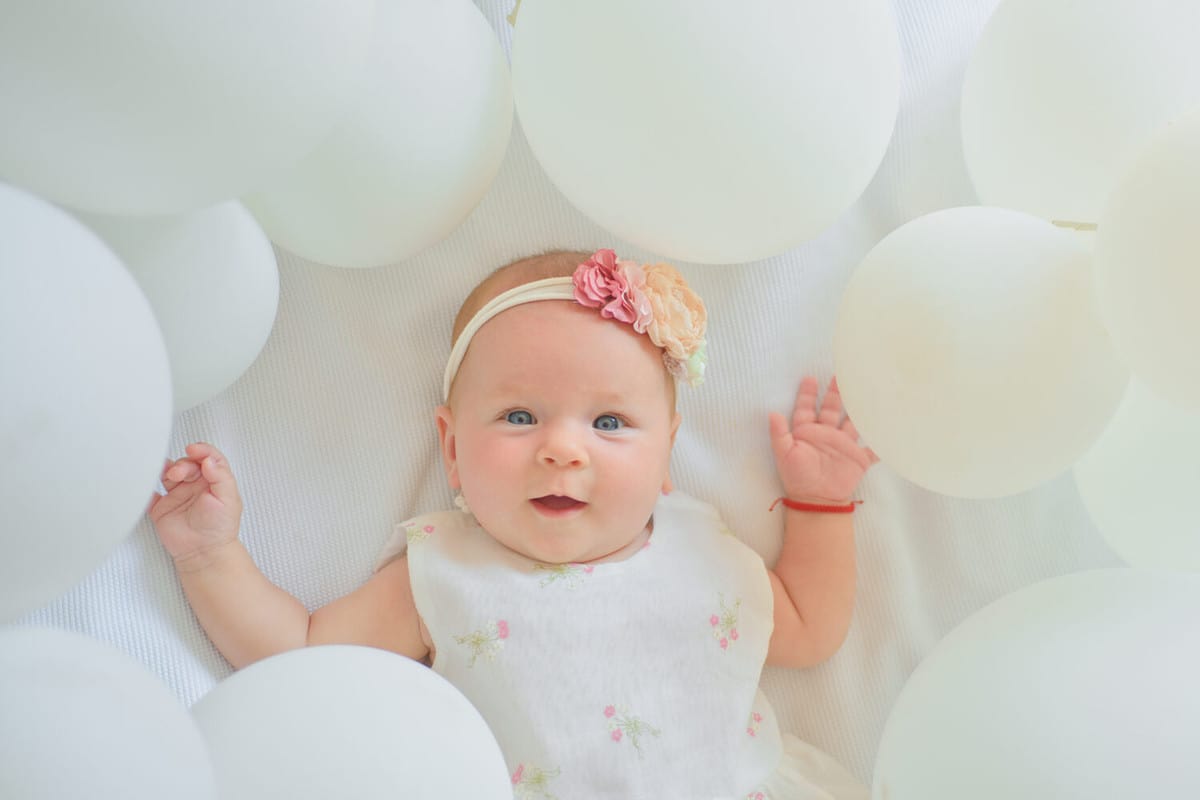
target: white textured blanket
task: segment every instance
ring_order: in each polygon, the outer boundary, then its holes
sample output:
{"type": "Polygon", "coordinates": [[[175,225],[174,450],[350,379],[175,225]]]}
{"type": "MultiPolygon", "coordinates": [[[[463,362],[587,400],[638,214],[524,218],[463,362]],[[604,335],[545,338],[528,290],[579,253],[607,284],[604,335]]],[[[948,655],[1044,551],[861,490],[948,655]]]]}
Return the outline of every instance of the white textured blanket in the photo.
{"type": "MultiPolygon", "coordinates": [[[[590,248],[609,246],[636,259],[662,257],[625,245],[575,211],[545,178],[516,125],[503,170],[481,205],[447,240],[402,264],[366,271],[345,271],[305,262],[280,252],[281,300],[274,332],[257,362],[232,388],[178,419],[171,444],[175,456],[189,440],[210,440],[226,452],[239,478],[246,506],[241,537],[268,576],[314,608],[362,583],[394,523],[414,513],[452,506],[437,454],[432,410],[438,401],[451,319],[461,298],[480,277],[506,260],[551,247],[590,248]]],[[[841,292],[858,261],[882,237],[903,223],[935,209],[976,203],[961,156],[958,120],[959,90],[968,55],[996,0],[895,0],[905,60],[900,114],[891,148],[877,176],[860,201],[819,239],[765,262],[719,267],[679,264],[710,309],[708,380],[701,388],[679,392],[683,422],[672,467],[677,486],[716,505],[743,539],[772,563],[779,545],[782,519],[766,509],[779,492],[767,439],[767,412],[788,411],[801,374],[814,373],[826,381],[832,372],[831,337],[841,292]]],[[[764,684],[785,728],[839,758],[867,781],[889,707],[918,661],[959,621],[1001,595],[1053,575],[1120,563],[1089,523],[1069,475],[1017,497],[990,501],[953,500],[917,488],[882,465],[874,468],[860,490],[865,502],[857,514],[860,597],[850,638],[831,662],[806,671],[768,670],[764,684]]],[[[144,520],[108,561],[68,594],[24,619],[91,634],[131,652],[191,704],[231,671],[198,627],[148,521],[144,520]]],[[[477,0],[507,48],[512,0],[477,0]]]]}

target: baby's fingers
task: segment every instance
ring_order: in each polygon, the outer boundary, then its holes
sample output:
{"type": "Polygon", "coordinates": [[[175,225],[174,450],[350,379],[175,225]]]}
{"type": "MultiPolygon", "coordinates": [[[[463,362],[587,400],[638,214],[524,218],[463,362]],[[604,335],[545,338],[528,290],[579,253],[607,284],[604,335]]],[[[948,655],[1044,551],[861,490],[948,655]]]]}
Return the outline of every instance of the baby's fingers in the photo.
{"type": "Polygon", "coordinates": [[[774,412],[769,412],[769,421],[770,439],[773,452],[777,458],[782,457],[792,446],[794,442],[792,432],[785,417],[781,414],[774,412]]]}
{"type": "Polygon", "coordinates": [[[802,380],[798,390],[793,410],[792,425],[796,428],[816,421],[817,417],[816,409],[818,388],[817,379],[813,376],[805,376],[802,380]]]}
{"type": "Polygon", "coordinates": [[[236,482],[227,462],[214,447],[212,455],[205,456],[200,462],[200,467],[203,476],[210,484],[209,489],[216,498],[227,504],[238,502],[239,498],[236,482]]]}
{"type": "MultiPolygon", "coordinates": [[[[858,444],[860,434],[851,419],[847,416],[843,421],[840,428],[854,444],[858,444]]],[[[861,451],[866,456],[869,466],[879,462],[879,457],[870,448],[862,447],[861,451]]]]}
{"type": "Polygon", "coordinates": [[[164,488],[169,491],[180,483],[195,481],[202,474],[199,464],[187,457],[170,463],[165,467],[161,478],[164,488]]]}
{"type": "Polygon", "coordinates": [[[821,424],[837,426],[841,423],[844,409],[840,392],[835,376],[828,386],[821,404],[821,408],[818,420],[821,424]]]}

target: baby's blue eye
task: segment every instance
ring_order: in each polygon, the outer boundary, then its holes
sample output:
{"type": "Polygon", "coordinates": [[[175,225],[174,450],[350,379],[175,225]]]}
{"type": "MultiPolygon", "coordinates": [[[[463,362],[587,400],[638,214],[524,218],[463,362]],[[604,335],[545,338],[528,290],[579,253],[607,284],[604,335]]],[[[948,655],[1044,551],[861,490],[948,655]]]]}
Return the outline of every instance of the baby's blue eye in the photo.
{"type": "Polygon", "coordinates": [[[525,410],[514,410],[507,413],[505,418],[508,423],[516,425],[530,425],[534,423],[534,419],[532,414],[525,410]]]}
{"type": "Polygon", "coordinates": [[[593,427],[599,430],[606,431],[614,431],[619,429],[625,425],[616,415],[606,414],[598,417],[593,422],[593,427]]]}

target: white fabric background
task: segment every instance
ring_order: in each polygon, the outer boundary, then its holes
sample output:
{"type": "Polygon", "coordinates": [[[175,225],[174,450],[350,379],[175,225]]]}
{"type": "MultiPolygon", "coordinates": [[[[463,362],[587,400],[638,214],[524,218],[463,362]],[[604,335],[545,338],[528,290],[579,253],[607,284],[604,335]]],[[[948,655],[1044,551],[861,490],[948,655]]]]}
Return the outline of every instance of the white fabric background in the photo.
{"type": "MultiPolygon", "coordinates": [[[[177,456],[188,441],[211,440],[225,451],[237,473],[246,505],[241,538],[269,577],[314,608],[359,586],[395,522],[419,512],[452,507],[436,451],[433,420],[453,312],[477,279],[505,261],[550,247],[613,247],[625,257],[662,258],[624,244],[577,213],[544,177],[516,124],[501,174],[479,207],[446,241],[403,263],[370,271],[341,271],[280,253],[281,301],[274,332],[257,362],[232,388],[177,420],[170,449],[177,456]]],[[[721,267],[678,264],[710,306],[709,379],[700,389],[679,392],[684,421],[672,465],[677,486],[716,505],[743,539],[773,564],[780,540],[782,518],[765,510],[779,492],[767,440],[767,411],[788,411],[801,374],[812,372],[827,381],[832,371],[831,337],[840,294],[858,260],[886,233],[931,210],[976,202],[961,157],[957,115],[961,79],[968,55],[996,0],[896,0],[905,60],[901,109],[892,145],[875,180],[858,203],[821,238],[768,261],[721,267]]],[[[888,709],[915,665],[957,622],[1005,593],[1054,575],[1120,563],[1089,523],[1069,475],[1020,496],[992,501],[955,500],[923,491],[883,466],[874,468],[860,490],[865,503],[857,513],[860,598],[849,640],[831,662],[805,671],[768,670],[763,683],[785,729],[832,753],[867,782],[888,709]]],[[[170,685],[185,703],[192,703],[231,671],[198,626],[148,522],[144,520],[103,565],[71,592],[23,620],[87,633],[125,649],[170,685]]],[[[508,48],[511,0],[476,0],[508,48]]],[[[1022,387],[1013,387],[1012,401],[1020,404],[1022,387]]]]}

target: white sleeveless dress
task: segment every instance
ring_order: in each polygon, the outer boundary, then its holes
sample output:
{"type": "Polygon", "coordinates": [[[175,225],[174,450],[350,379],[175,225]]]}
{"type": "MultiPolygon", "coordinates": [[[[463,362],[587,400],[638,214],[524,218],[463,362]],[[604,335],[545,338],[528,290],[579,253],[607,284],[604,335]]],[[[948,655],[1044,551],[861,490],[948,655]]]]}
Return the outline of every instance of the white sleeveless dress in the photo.
{"type": "Polygon", "coordinates": [[[531,560],[499,544],[467,513],[456,511],[430,513],[402,523],[380,557],[379,567],[406,549],[415,605],[432,638],[436,655],[431,667],[461,690],[483,715],[499,742],[511,774],[515,799],[608,800],[717,798],[866,800],[870,793],[831,758],[789,736],[785,747],[773,714],[758,685],[773,624],[772,590],[761,558],[733,536],[711,507],[677,491],[659,501],[647,545],[626,560],[611,563],[551,565],[531,560]]]}

